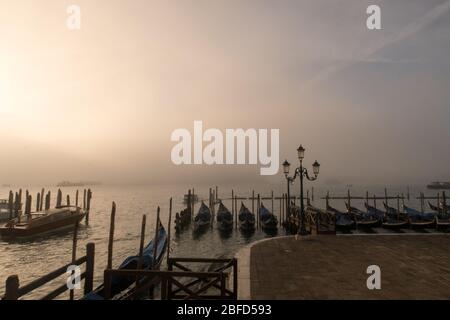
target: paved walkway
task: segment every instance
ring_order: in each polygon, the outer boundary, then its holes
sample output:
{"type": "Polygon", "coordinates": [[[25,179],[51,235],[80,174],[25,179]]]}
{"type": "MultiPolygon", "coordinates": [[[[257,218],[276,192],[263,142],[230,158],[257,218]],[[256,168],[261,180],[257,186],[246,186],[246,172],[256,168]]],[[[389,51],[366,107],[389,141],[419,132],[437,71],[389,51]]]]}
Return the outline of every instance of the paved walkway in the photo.
{"type": "Polygon", "coordinates": [[[419,299],[450,299],[450,235],[417,235],[382,235],[314,236],[304,240],[297,240],[293,237],[275,238],[258,242],[241,250],[237,255],[239,263],[239,299],[419,299]],[[366,283],[369,274],[366,273],[368,265],[378,265],[381,269],[381,290],[368,290],[366,283]]]}

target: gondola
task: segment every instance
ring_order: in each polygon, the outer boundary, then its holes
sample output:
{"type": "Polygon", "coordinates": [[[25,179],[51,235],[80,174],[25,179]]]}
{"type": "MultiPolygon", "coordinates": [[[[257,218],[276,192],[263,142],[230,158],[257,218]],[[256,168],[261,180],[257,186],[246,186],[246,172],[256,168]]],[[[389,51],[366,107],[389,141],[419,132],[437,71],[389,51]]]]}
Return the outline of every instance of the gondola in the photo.
{"type": "Polygon", "coordinates": [[[326,209],[328,213],[334,217],[336,229],[338,229],[342,231],[348,231],[354,228],[355,226],[355,220],[347,213],[342,212],[339,210],[334,208],[327,204],[327,208],[326,209]]]}
{"type": "Polygon", "coordinates": [[[409,220],[409,221],[411,228],[430,228],[434,226],[436,222],[436,218],[434,213],[423,213],[419,211],[409,207],[403,205],[404,210],[409,220]]]}
{"type": "Polygon", "coordinates": [[[259,211],[259,219],[260,225],[262,229],[268,231],[272,231],[277,230],[278,222],[278,221],[275,215],[273,214],[261,203],[261,205],[259,211]]]}
{"type": "MultiPolygon", "coordinates": [[[[156,238],[153,238],[144,249],[141,262],[142,270],[159,270],[162,261],[167,248],[167,242],[168,240],[165,228],[160,224],[156,238]],[[156,242],[156,253],[155,250],[155,240],[156,242]]],[[[134,293],[136,281],[136,277],[121,276],[121,277],[113,276],[111,280],[111,299],[122,299],[134,293]]],[[[127,257],[118,268],[120,270],[137,270],[141,257],[138,255],[127,257]]],[[[104,285],[102,284],[93,291],[85,296],[82,300],[104,300],[105,296],[104,285]]],[[[144,282],[150,279],[143,279],[144,282]]]]}
{"type": "Polygon", "coordinates": [[[402,228],[406,228],[408,225],[408,220],[403,218],[401,215],[402,214],[391,212],[391,210],[386,210],[389,212],[384,212],[378,209],[371,206],[366,203],[366,207],[369,213],[378,216],[384,216],[383,222],[382,223],[382,227],[388,229],[395,229],[397,230],[402,228]]]}
{"type": "Polygon", "coordinates": [[[199,232],[205,230],[211,223],[211,212],[209,208],[205,205],[203,201],[202,201],[201,205],[197,214],[194,219],[194,232],[199,232]]]}
{"type": "Polygon", "coordinates": [[[439,207],[432,205],[429,201],[428,203],[431,209],[437,213],[436,216],[436,227],[437,229],[442,228],[446,228],[444,229],[450,228],[450,213],[446,213],[445,211],[450,212],[446,210],[443,210],[443,207],[439,207]]]}
{"type": "Polygon", "coordinates": [[[248,210],[242,202],[241,204],[241,208],[239,212],[238,221],[240,230],[245,232],[249,232],[255,230],[255,215],[248,210]]]}
{"type": "MultiPolygon", "coordinates": [[[[444,205],[441,203],[439,207],[435,206],[429,202],[428,203],[429,205],[432,210],[438,212],[443,213],[445,211],[444,209],[444,205]]],[[[445,205],[446,211],[449,212],[450,212],[450,206],[446,205],[445,205]]]]}
{"type": "Polygon", "coordinates": [[[220,231],[227,232],[232,230],[233,228],[233,217],[230,211],[224,206],[222,202],[220,202],[219,205],[217,213],[217,220],[218,228],[220,231]]]}
{"type": "Polygon", "coordinates": [[[384,215],[380,216],[376,214],[371,213],[367,211],[363,211],[357,208],[350,206],[346,201],[346,206],[349,213],[354,217],[356,224],[357,227],[360,228],[368,229],[380,226],[382,222],[384,215]]]}

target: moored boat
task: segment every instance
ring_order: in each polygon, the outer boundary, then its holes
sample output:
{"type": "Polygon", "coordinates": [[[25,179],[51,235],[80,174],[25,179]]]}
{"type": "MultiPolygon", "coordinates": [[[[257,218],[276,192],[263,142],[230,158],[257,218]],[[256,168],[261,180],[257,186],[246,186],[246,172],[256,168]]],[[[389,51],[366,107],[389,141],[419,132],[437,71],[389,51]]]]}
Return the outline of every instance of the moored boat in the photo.
{"type": "MultiPolygon", "coordinates": [[[[161,264],[167,248],[168,242],[167,232],[160,222],[158,220],[159,226],[157,234],[146,246],[143,251],[142,258],[139,254],[127,257],[118,267],[119,270],[159,270],[161,264]]],[[[111,280],[111,292],[110,297],[113,299],[122,299],[132,294],[136,288],[135,286],[136,282],[136,277],[130,277],[126,276],[118,277],[113,276],[111,280]]],[[[105,294],[104,285],[102,284],[82,299],[87,300],[105,300],[105,294]]],[[[143,279],[140,281],[144,282],[151,279],[143,279]]]]}
{"type": "Polygon", "coordinates": [[[434,226],[436,222],[436,218],[434,213],[424,213],[422,212],[406,206],[404,205],[403,207],[406,214],[409,220],[409,221],[411,228],[429,228],[434,226]]]}
{"type": "Polygon", "coordinates": [[[333,216],[335,221],[335,224],[336,228],[342,231],[348,231],[354,228],[355,226],[355,221],[350,214],[342,212],[339,210],[332,207],[327,203],[327,209],[326,207],[327,212],[333,216]]]}
{"type": "Polygon", "coordinates": [[[246,232],[253,231],[255,228],[255,215],[248,210],[243,203],[241,203],[241,207],[239,213],[238,220],[239,218],[239,226],[240,230],[246,232]]]}
{"type": "Polygon", "coordinates": [[[278,221],[275,215],[272,213],[261,203],[259,211],[259,220],[262,229],[270,231],[276,230],[278,225],[278,221]]]}
{"type": "Polygon", "coordinates": [[[79,207],[70,206],[58,207],[60,208],[51,209],[40,212],[32,213],[19,216],[19,217],[9,221],[7,223],[0,227],[0,235],[4,238],[28,237],[57,230],[68,227],[71,227],[82,220],[87,212],[79,207]]]}
{"type": "Polygon", "coordinates": [[[371,213],[367,211],[363,211],[355,207],[350,206],[347,202],[346,206],[349,213],[354,217],[356,224],[357,228],[365,228],[367,229],[376,227],[380,225],[381,225],[383,218],[382,214],[381,216],[371,213]]]}
{"type": "Polygon", "coordinates": [[[205,230],[211,223],[211,212],[209,208],[205,205],[203,201],[202,201],[201,205],[197,214],[194,219],[194,231],[196,232],[205,230]]]}
{"type": "Polygon", "coordinates": [[[429,205],[432,210],[436,212],[436,228],[439,229],[441,228],[444,229],[450,228],[450,211],[447,205],[440,204],[439,206],[440,207],[432,205],[429,201],[428,203],[429,205]]]}
{"type": "Polygon", "coordinates": [[[189,203],[189,199],[192,203],[197,203],[199,200],[198,195],[196,194],[185,194],[183,198],[183,203],[187,204],[189,203]],[[189,198],[190,196],[190,200],[189,198]]]}
{"type": "Polygon", "coordinates": [[[10,215],[9,204],[8,200],[2,199],[0,199],[0,222],[6,221],[10,219],[10,215]]]}
{"type": "Polygon", "coordinates": [[[231,231],[233,228],[233,217],[230,211],[224,206],[222,202],[221,203],[220,201],[219,206],[217,213],[217,217],[218,229],[222,231],[231,231]]]}
{"type": "Polygon", "coordinates": [[[437,181],[429,184],[427,186],[428,189],[439,190],[443,190],[450,189],[450,182],[441,182],[437,181]]]}
{"type": "Polygon", "coordinates": [[[378,216],[384,216],[383,222],[382,223],[382,227],[388,229],[394,229],[396,230],[408,227],[408,220],[403,217],[399,212],[393,212],[392,210],[388,209],[386,213],[376,208],[371,206],[366,203],[366,207],[369,213],[378,216]]]}

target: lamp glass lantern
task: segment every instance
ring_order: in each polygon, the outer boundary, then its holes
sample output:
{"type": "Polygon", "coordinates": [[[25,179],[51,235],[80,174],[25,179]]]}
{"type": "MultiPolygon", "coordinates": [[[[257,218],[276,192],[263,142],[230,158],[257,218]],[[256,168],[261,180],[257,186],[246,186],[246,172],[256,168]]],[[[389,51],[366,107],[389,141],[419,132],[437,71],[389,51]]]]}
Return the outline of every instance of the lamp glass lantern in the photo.
{"type": "Polygon", "coordinates": [[[289,174],[290,168],[290,163],[286,160],[285,160],[282,165],[283,165],[283,170],[285,175],[287,176],[289,174]]]}
{"type": "Polygon", "coordinates": [[[320,165],[317,160],[313,163],[312,167],[313,165],[313,172],[316,177],[319,173],[320,167],[320,165]]]}
{"type": "Polygon", "coordinates": [[[301,162],[304,158],[305,149],[301,144],[297,150],[298,154],[298,158],[301,162]]]}

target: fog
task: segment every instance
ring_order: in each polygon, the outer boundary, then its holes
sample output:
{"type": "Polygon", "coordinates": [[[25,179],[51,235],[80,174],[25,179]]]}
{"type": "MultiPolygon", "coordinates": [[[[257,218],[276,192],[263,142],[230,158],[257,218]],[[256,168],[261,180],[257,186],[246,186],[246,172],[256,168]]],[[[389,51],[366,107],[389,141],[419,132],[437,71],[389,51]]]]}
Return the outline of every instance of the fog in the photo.
{"type": "Polygon", "coordinates": [[[0,0],[0,184],[44,184],[67,180],[99,180],[105,183],[174,183],[186,181],[220,184],[224,182],[279,181],[282,176],[260,177],[260,165],[175,166],[170,159],[171,150],[175,143],[170,141],[171,131],[184,127],[192,132],[194,120],[202,120],[205,128],[255,128],[280,129],[280,159],[296,163],[296,149],[300,143],[306,147],[306,162],[309,166],[316,158],[321,164],[321,183],[421,184],[434,180],[450,180],[450,30],[450,1],[437,0],[369,1],[271,1],[267,0],[227,1],[190,0],[164,1],[135,0],[121,1],[0,0]],[[382,11],[382,30],[367,30],[366,25],[366,9],[369,4],[379,4],[382,11]],[[81,30],[71,32],[66,26],[66,9],[71,3],[81,7],[81,30]]]}

